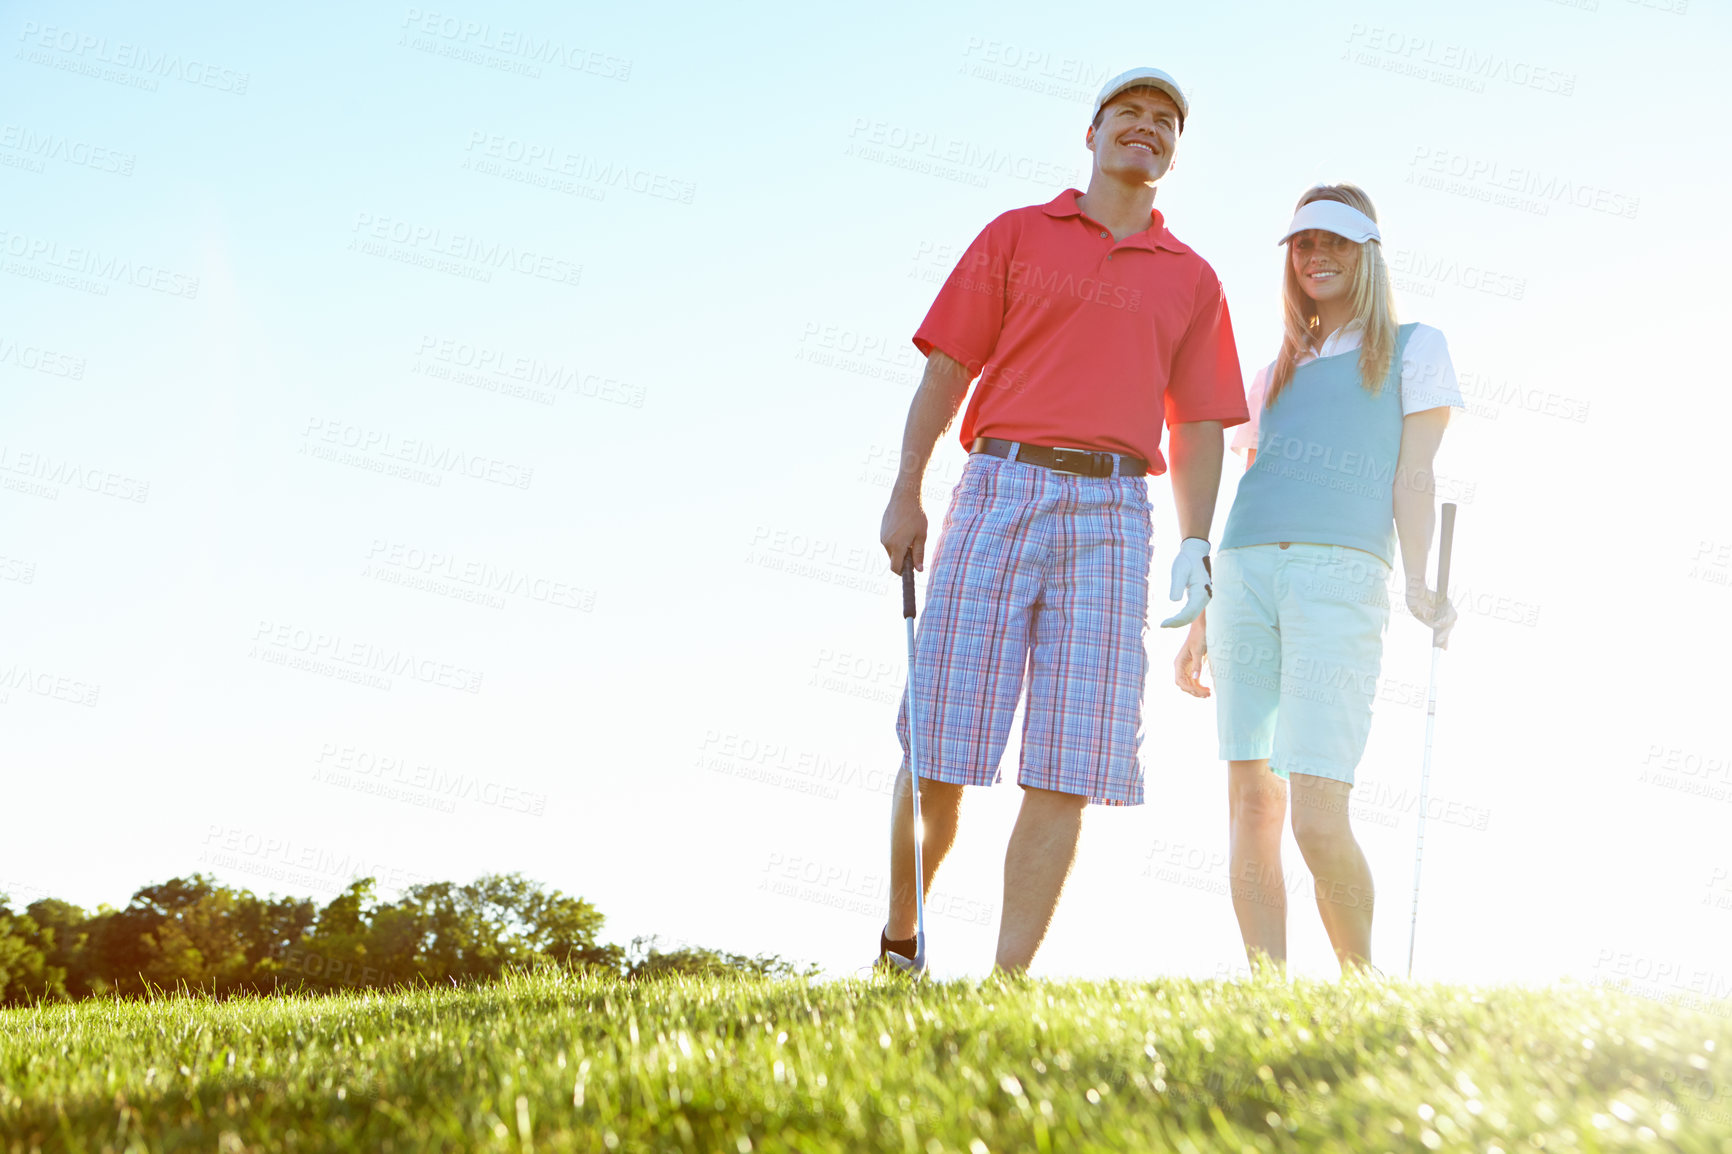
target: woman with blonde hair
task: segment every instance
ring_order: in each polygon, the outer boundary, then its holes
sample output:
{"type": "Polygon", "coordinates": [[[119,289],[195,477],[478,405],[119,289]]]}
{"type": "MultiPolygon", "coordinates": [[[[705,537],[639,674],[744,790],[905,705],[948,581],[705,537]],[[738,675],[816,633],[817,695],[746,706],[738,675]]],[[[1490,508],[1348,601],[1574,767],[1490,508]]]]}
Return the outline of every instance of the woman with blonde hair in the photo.
{"type": "Polygon", "coordinates": [[[1374,207],[1361,189],[1342,184],[1313,187],[1302,196],[1285,236],[1284,333],[1277,359],[1258,373],[1249,392],[1250,423],[1239,426],[1232,447],[1249,455],[1215,560],[1212,601],[1193,624],[1174,664],[1178,686],[1197,697],[1211,696],[1198,678],[1206,655],[1213,675],[1221,759],[1228,762],[1231,886],[1235,911],[1251,964],[1286,961],[1286,894],[1279,849],[1290,796],[1294,836],[1311,873],[1323,923],[1342,968],[1370,966],[1374,890],[1369,868],[1350,827],[1347,803],[1366,742],[1389,612],[1387,585],[1398,541],[1409,610],[1445,642],[1456,613],[1424,579],[1434,520],[1432,464],[1452,407],[1464,406],[1442,332],[1421,324],[1398,325],[1374,207]]]}

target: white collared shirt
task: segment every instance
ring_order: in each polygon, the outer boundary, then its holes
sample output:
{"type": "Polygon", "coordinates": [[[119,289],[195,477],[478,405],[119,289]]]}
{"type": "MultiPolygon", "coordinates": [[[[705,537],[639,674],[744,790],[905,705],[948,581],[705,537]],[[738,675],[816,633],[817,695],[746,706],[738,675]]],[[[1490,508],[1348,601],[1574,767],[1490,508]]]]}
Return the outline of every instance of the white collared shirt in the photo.
{"type": "MultiPolygon", "coordinates": [[[[1440,330],[1424,324],[1416,324],[1404,349],[1401,376],[1403,416],[1441,406],[1465,408],[1445,338],[1440,330]]],[[[1230,448],[1241,453],[1256,448],[1260,413],[1274,366],[1272,361],[1257,373],[1247,394],[1249,421],[1234,427],[1230,448]]],[[[1295,368],[1315,359],[1358,350],[1361,344],[1362,325],[1357,319],[1330,334],[1318,351],[1302,353],[1295,368]]]]}

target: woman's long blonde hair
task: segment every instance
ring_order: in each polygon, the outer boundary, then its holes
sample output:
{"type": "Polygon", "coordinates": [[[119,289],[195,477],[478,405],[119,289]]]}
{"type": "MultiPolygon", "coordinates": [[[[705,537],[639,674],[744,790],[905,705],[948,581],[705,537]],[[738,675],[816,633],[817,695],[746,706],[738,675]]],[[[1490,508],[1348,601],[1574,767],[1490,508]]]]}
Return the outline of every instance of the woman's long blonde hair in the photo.
{"type": "MultiPolygon", "coordinates": [[[[1369,239],[1359,245],[1360,252],[1352,289],[1354,318],[1362,325],[1359,364],[1363,386],[1375,396],[1389,374],[1397,341],[1397,319],[1392,288],[1379,241],[1369,239]]],[[[1272,404],[1294,374],[1299,355],[1312,348],[1319,321],[1315,302],[1303,291],[1293,265],[1290,246],[1284,256],[1283,300],[1284,306],[1284,332],[1280,350],[1266,393],[1265,406],[1272,404]]],[[[1376,212],[1369,197],[1354,184],[1314,186],[1301,197],[1294,211],[1316,200],[1343,202],[1376,221],[1376,212]]]]}

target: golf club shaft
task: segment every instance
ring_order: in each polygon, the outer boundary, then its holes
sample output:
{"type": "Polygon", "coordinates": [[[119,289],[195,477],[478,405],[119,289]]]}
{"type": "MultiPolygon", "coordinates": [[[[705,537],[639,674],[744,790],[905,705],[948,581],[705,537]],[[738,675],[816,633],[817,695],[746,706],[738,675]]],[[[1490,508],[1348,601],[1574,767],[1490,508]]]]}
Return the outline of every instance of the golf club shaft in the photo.
{"type": "Polygon", "coordinates": [[[911,547],[905,557],[902,572],[903,601],[907,640],[908,676],[908,722],[915,870],[914,882],[917,919],[917,951],[924,953],[924,916],[923,901],[924,877],[922,848],[923,828],[920,806],[918,735],[919,729],[914,711],[915,633],[916,604],[914,578],[913,555],[911,547]]]}
{"type": "MultiPolygon", "coordinates": [[[[1428,800],[1429,777],[1435,722],[1438,660],[1441,651],[1434,634],[1427,702],[1427,713],[1421,787],[1418,804],[1416,854],[1410,928],[1409,956],[1406,975],[1411,979],[1416,939],[1417,915],[1423,852],[1424,827],[1428,800]]],[[[1445,503],[1442,507],[1439,556],[1438,593],[1441,598],[1447,598],[1454,525],[1457,507],[1454,503],[1445,503]]]]}

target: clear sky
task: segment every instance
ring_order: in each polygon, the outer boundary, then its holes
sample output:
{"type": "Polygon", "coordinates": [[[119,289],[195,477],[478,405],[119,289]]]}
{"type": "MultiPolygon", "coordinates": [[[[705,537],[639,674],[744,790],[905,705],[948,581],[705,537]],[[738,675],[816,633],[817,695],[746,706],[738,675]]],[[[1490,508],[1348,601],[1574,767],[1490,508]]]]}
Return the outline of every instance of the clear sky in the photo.
{"type": "MultiPolygon", "coordinates": [[[[1718,139],[1726,13],[1699,0],[1157,5],[1088,22],[1045,5],[303,5],[240,13],[224,5],[8,4],[0,92],[0,774],[6,805],[0,892],[122,905],[137,886],[202,869],[256,891],[331,897],[357,867],[399,886],[511,869],[598,903],[613,941],[643,934],[854,969],[870,960],[881,927],[894,714],[904,675],[901,606],[876,536],[919,359],[908,340],[960,251],[991,217],[1087,180],[1083,134],[1100,80],[1135,64],[1165,67],[1192,92],[1193,113],[1156,205],[1224,279],[1247,377],[1275,354],[1281,230],[1300,191],[1321,180],[1356,181],[1377,201],[1402,315],[1445,331],[1472,408],[1448,432],[1438,464],[1460,506],[1454,581],[1464,617],[1443,663],[1420,933],[1421,975],[1468,980],[1640,980],[1657,995],[1732,990],[1732,742],[1726,722],[1732,530],[1715,430],[1732,416],[1721,381],[1729,163],[1718,139]]],[[[1150,631],[1146,807],[1087,814],[1081,857],[1038,968],[1048,975],[1218,974],[1242,958],[1225,886],[1225,798],[1210,709],[1170,685],[1177,632],[1150,631]]],[[[1384,687],[1356,793],[1357,825],[1380,888],[1375,960],[1398,971],[1405,957],[1428,652],[1423,627],[1398,617],[1387,636],[1384,687]]],[[[1004,842],[1016,809],[1014,736],[1001,788],[970,793],[928,927],[935,973],[983,974],[993,957],[1004,842]]],[[[1335,969],[1289,840],[1294,969],[1335,969]]],[[[953,430],[935,453],[927,507],[936,529],[964,457],[953,430]]],[[[1169,487],[1154,480],[1159,586],[1176,543],[1169,487]]]]}

